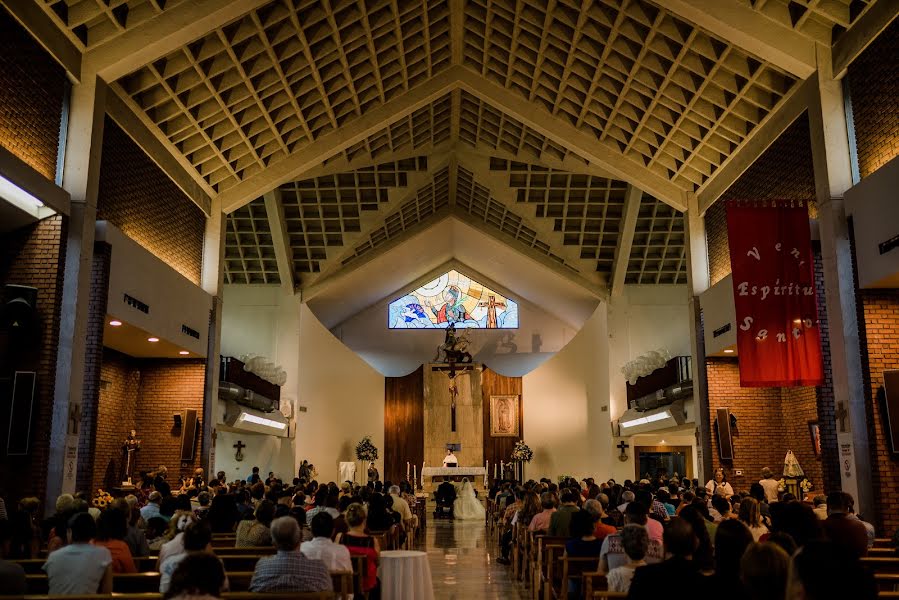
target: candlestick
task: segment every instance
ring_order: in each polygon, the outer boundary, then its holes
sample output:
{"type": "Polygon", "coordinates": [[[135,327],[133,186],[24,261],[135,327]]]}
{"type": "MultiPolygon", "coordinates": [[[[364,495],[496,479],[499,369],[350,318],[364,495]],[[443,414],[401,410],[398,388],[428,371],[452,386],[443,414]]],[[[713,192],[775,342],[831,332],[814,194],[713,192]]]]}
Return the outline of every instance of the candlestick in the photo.
{"type": "Polygon", "coordinates": [[[413,468],[413,484],[414,486],[417,482],[417,465],[414,465],[413,468]]]}
{"type": "Polygon", "coordinates": [[[495,462],[494,467],[494,479],[497,479],[497,472],[498,466],[495,462]]]}
{"type": "Polygon", "coordinates": [[[406,478],[407,482],[409,480],[410,470],[410,464],[407,460],[406,478]]]}

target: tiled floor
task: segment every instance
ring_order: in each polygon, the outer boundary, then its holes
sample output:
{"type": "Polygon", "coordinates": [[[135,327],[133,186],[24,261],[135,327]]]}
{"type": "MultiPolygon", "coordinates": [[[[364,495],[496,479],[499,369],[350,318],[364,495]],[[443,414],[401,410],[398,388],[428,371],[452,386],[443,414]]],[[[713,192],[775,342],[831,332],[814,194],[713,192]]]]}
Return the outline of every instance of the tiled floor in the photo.
{"type": "Polygon", "coordinates": [[[496,564],[496,545],[492,542],[488,544],[484,521],[448,521],[429,518],[427,522],[424,547],[418,548],[428,553],[436,600],[473,600],[477,599],[494,600],[524,600],[527,596],[510,577],[510,568],[496,564]]]}

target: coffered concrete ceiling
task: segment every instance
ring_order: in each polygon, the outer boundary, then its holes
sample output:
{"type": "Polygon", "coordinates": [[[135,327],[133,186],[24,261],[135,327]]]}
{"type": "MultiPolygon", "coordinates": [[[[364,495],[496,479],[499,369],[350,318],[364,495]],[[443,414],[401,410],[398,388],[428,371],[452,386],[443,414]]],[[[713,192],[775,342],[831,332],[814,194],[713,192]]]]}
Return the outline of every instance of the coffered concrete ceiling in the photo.
{"type": "Polygon", "coordinates": [[[227,282],[279,284],[308,294],[450,216],[531,257],[596,295],[628,283],[677,284],[686,283],[684,212],[693,193],[706,208],[764,146],[755,136],[774,139],[802,110],[807,79],[816,72],[816,45],[845,44],[841,58],[865,46],[852,27],[867,18],[859,36],[870,36],[894,14],[885,0],[549,0],[545,2],[471,0],[32,0],[83,55],[82,73],[95,73],[110,82],[116,119],[134,137],[151,136],[159,165],[176,164],[175,180],[196,200],[228,212],[225,268],[227,282]]]}

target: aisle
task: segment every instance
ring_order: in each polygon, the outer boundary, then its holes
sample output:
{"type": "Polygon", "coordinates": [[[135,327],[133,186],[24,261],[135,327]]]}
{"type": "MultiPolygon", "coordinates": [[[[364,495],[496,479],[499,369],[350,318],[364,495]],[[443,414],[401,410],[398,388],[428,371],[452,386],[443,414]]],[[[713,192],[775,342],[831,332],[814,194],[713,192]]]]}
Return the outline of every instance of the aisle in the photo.
{"type": "Polygon", "coordinates": [[[427,551],[432,575],[436,600],[472,600],[477,599],[494,600],[524,600],[525,596],[509,576],[509,568],[496,563],[496,545],[488,547],[485,524],[481,521],[448,521],[428,518],[424,546],[417,549],[427,551]]]}

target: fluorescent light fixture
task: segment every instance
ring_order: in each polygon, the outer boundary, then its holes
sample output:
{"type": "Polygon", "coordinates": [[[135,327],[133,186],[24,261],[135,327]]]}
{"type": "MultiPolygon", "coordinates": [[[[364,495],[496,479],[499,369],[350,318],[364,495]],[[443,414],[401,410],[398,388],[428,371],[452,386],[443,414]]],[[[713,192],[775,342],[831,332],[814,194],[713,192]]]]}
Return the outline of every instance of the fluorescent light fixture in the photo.
{"type": "Polygon", "coordinates": [[[159,338],[155,337],[149,337],[147,341],[153,343],[159,342],[159,338]]]}
{"type": "Polygon", "coordinates": [[[122,326],[123,323],[121,321],[117,320],[111,320],[110,322],[109,320],[109,325],[113,327],[117,327],[122,326]]]}
{"type": "Polygon", "coordinates": [[[0,175],[0,195],[8,201],[30,212],[36,209],[44,206],[44,203],[30,193],[4,177],[0,175]]]}
{"type": "Polygon", "coordinates": [[[277,421],[261,417],[244,412],[241,415],[239,422],[247,422],[256,424],[275,428],[281,430],[285,429],[287,427],[287,423],[277,421]]]}
{"type": "Polygon", "coordinates": [[[189,353],[189,351],[183,350],[178,352],[180,353],[178,354],[183,355],[188,355],[189,353]]]}
{"type": "Polygon", "coordinates": [[[735,351],[732,349],[726,349],[722,352],[727,353],[732,353],[735,351]]]}
{"type": "Polygon", "coordinates": [[[663,420],[672,417],[671,413],[669,411],[665,411],[626,421],[620,423],[620,427],[625,428],[648,424],[654,422],[663,420]]]}

